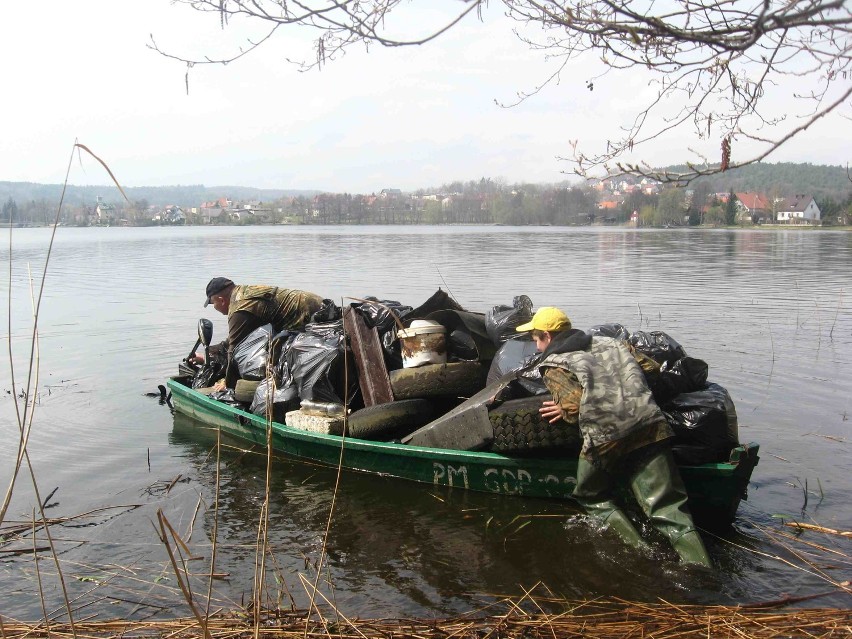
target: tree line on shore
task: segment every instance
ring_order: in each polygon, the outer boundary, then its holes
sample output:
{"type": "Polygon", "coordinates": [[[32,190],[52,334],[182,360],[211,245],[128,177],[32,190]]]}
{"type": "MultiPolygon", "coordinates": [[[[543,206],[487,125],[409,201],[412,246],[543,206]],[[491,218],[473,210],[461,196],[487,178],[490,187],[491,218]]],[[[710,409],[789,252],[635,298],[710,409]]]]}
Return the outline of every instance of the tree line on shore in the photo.
{"type": "MultiPolygon", "coordinates": [[[[466,182],[458,181],[405,194],[394,188],[367,195],[344,193],[305,192],[271,197],[264,202],[250,197],[204,208],[199,201],[177,201],[169,206],[150,204],[147,198],[111,200],[108,215],[100,215],[95,202],[65,204],[59,220],[64,225],[87,225],[226,224],[240,225],[285,223],[302,224],[469,224],[554,225],[625,224],[632,221],[643,226],[732,225],[738,221],[730,193],[742,190],[761,190],[771,199],[801,192],[812,193],[821,211],[824,224],[848,224],[852,216],[852,183],[840,167],[822,167],[805,164],[779,164],[775,173],[760,165],[730,173],[729,188],[720,189],[724,175],[696,181],[685,188],[663,188],[658,184],[629,184],[613,194],[600,183],[546,185],[525,183],[512,185],[488,178],[466,182]],[[791,171],[800,176],[794,182],[791,171]]],[[[17,198],[9,197],[1,204],[0,225],[45,226],[55,221],[58,201],[49,197],[17,198]]],[[[182,197],[178,187],[163,187],[172,197],[182,197]]],[[[192,187],[193,197],[197,195],[199,187],[192,187]]]]}

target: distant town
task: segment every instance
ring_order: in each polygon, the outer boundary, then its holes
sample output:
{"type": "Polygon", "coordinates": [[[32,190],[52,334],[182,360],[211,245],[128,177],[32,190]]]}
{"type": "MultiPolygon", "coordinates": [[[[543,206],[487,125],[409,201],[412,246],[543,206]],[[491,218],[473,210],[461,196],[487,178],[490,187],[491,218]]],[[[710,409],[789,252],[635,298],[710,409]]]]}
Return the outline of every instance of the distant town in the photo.
{"type": "MultiPolygon", "coordinates": [[[[152,204],[145,198],[128,199],[95,195],[92,200],[64,204],[59,223],[69,226],[235,225],[312,224],[477,224],[586,226],[603,225],[643,227],[783,225],[788,226],[848,226],[852,220],[852,181],[810,191],[790,192],[793,187],[776,182],[764,190],[717,189],[720,182],[698,181],[687,188],[676,188],[647,179],[621,177],[588,182],[581,185],[511,185],[489,179],[451,183],[438,189],[407,192],[390,187],[368,195],[325,193],[289,195],[267,199],[231,197],[227,192],[207,201],[152,204]]],[[[44,198],[19,201],[10,196],[2,205],[0,225],[33,226],[52,224],[56,216],[56,203],[44,198]]]]}

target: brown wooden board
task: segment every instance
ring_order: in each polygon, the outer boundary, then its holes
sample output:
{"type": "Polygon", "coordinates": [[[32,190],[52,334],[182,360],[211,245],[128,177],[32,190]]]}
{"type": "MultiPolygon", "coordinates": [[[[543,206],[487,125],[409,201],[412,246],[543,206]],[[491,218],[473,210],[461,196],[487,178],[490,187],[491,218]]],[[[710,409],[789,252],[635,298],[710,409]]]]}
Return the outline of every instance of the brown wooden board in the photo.
{"type": "Polygon", "coordinates": [[[359,376],[359,382],[364,401],[366,407],[390,402],[394,399],[381,345],[379,341],[377,329],[367,327],[363,316],[350,306],[344,310],[344,328],[349,338],[359,376]]]}

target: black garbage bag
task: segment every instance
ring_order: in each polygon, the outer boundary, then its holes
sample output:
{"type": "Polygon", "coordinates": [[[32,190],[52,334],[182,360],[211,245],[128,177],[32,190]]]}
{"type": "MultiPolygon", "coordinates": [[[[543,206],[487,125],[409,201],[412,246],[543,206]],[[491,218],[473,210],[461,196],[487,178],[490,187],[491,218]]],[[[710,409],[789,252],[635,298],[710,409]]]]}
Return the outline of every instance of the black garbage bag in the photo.
{"type": "Polygon", "coordinates": [[[503,344],[495,355],[488,373],[487,381],[489,385],[509,373],[523,369],[528,368],[516,381],[526,394],[531,395],[543,394],[548,392],[541,377],[538,367],[529,365],[539,356],[534,341],[527,339],[510,339],[503,344]]]}
{"type": "Polygon", "coordinates": [[[211,393],[207,396],[211,399],[239,407],[244,406],[239,402],[237,401],[234,395],[234,389],[227,388],[220,391],[211,393]]]}
{"type": "Polygon", "coordinates": [[[447,309],[429,313],[425,319],[441,324],[447,331],[447,339],[448,361],[480,361],[486,365],[494,356],[496,349],[487,331],[486,324],[486,318],[484,314],[452,309],[447,309]]]}
{"type": "Polygon", "coordinates": [[[698,464],[724,461],[728,459],[731,449],[738,445],[738,427],[735,407],[726,389],[717,384],[708,383],[703,390],[678,395],[663,406],[662,410],[675,433],[672,449],[676,459],[681,463],[690,464],[698,464]]]}
{"type": "Polygon", "coordinates": [[[656,374],[647,374],[646,378],[657,403],[662,405],[671,399],[683,393],[691,393],[704,389],[707,383],[709,367],[707,363],[701,359],[685,356],[673,363],[667,361],[662,364],[660,372],[656,374]]]}
{"type": "Polygon", "coordinates": [[[527,295],[520,295],[513,298],[512,306],[499,305],[491,308],[486,315],[486,329],[495,346],[499,346],[507,340],[517,337],[516,327],[531,320],[533,314],[532,309],[533,303],[527,295]]]}
{"type": "Polygon", "coordinates": [[[240,378],[250,380],[260,380],[265,377],[271,340],[273,333],[273,328],[271,323],[256,329],[250,333],[234,347],[233,357],[238,367],[240,378]]]}
{"type": "Polygon", "coordinates": [[[387,300],[380,300],[374,297],[366,297],[364,302],[353,306],[361,313],[364,318],[366,326],[369,328],[375,327],[381,336],[386,331],[398,328],[395,320],[400,320],[412,312],[413,308],[410,306],[401,304],[399,301],[387,300]]]}
{"type": "Polygon", "coordinates": [[[618,323],[608,323],[591,327],[585,331],[588,335],[610,337],[624,341],[628,341],[631,336],[630,332],[622,325],[618,323]]]}
{"type": "Polygon", "coordinates": [[[402,367],[402,357],[400,347],[396,335],[399,325],[396,323],[412,313],[412,307],[393,300],[379,300],[373,296],[362,298],[366,301],[352,305],[364,318],[365,325],[369,328],[375,327],[384,353],[387,369],[391,370],[402,367]]]}
{"type": "Polygon", "coordinates": [[[289,375],[287,361],[287,352],[295,339],[301,333],[297,331],[291,331],[286,329],[274,335],[272,339],[274,358],[275,363],[273,369],[274,379],[278,388],[283,387],[283,380],[293,377],[289,375]]]}
{"type": "Polygon", "coordinates": [[[627,341],[639,351],[652,358],[660,364],[667,362],[673,364],[682,357],[686,356],[686,352],[680,344],[670,336],[664,332],[660,331],[653,331],[649,332],[641,331],[635,331],[627,341]]]}
{"type": "Polygon", "coordinates": [[[207,388],[211,386],[217,381],[225,376],[227,364],[227,354],[222,350],[213,351],[212,348],[208,359],[192,379],[192,389],[207,388]]]}
{"type": "Polygon", "coordinates": [[[342,316],[342,309],[338,306],[330,299],[324,299],[321,308],[312,314],[308,323],[313,324],[317,324],[333,322],[339,320],[342,316]]]}
{"type": "Polygon", "coordinates": [[[286,350],[286,376],[281,382],[282,389],[293,383],[299,398],[321,402],[345,403],[344,399],[352,399],[358,390],[357,374],[354,365],[350,365],[347,373],[346,362],[354,362],[352,357],[346,357],[346,343],[343,331],[343,320],[330,323],[307,325],[304,332],[296,336],[286,350]],[[345,391],[345,382],[349,379],[349,392],[345,391]]]}
{"type": "Polygon", "coordinates": [[[394,330],[390,330],[379,336],[385,360],[386,367],[388,371],[398,369],[403,367],[403,363],[400,342],[394,330]]]}
{"type": "Polygon", "coordinates": [[[465,312],[465,309],[451,298],[452,297],[440,288],[423,303],[411,312],[409,319],[421,319],[425,318],[432,313],[443,310],[452,310],[465,312]]]}
{"type": "Polygon", "coordinates": [[[471,334],[461,329],[456,329],[451,331],[447,337],[447,341],[448,357],[454,360],[471,361],[477,361],[479,357],[477,346],[475,341],[471,334]]]}
{"type": "MultiPolygon", "coordinates": [[[[283,388],[275,388],[271,394],[272,406],[272,420],[278,422],[283,422],[286,412],[298,409],[300,402],[295,384],[289,383],[283,388]]],[[[267,378],[260,382],[257,388],[251,405],[249,410],[254,414],[264,416],[268,414],[268,409],[270,397],[270,380],[267,378]]]]}

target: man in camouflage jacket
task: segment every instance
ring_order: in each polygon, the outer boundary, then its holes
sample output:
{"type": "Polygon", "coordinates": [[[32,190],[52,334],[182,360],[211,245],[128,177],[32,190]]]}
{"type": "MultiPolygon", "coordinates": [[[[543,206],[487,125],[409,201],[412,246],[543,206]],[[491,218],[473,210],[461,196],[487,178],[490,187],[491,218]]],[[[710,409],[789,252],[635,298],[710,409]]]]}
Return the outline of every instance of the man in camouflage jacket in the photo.
{"type": "Polygon", "coordinates": [[[215,388],[234,387],[239,375],[233,356],[234,347],[255,329],[270,323],[276,333],[285,329],[297,331],[303,330],[313,314],[323,307],[323,298],[316,294],[300,290],[258,285],[237,285],[228,278],[218,277],[213,279],[207,284],[205,307],[209,304],[213,304],[214,309],[228,317],[228,338],[219,347],[227,349],[228,363],[224,384],[219,384],[215,388]]]}
{"type": "Polygon", "coordinates": [[[583,438],[583,445],[578,462],[577,484],[573,495],[589,514],[598,517],[614,529],[632,546],[645,546],[644,541],[618,503],[615,493],[619,482],[626,482],[654,527],[667,537],[684,562],[711,565],[702,541],[695,528],[687,504],[687,495],[668,442],[673,432],[652,396],[642,371],[654,365],[647,358],[632,352],[626,343],[612,338],[588,335],[571,327],[570,319],[559,308],[543,307],[537,311],[530,322],[517,327],[516,331],[530,331],[542,356],[537,364],[553,400],[544,402],[540,412],[551,424],[561,419],[578,424],[583,438]]]}

